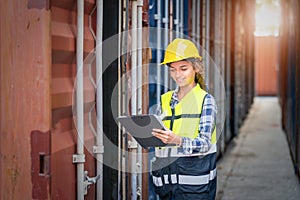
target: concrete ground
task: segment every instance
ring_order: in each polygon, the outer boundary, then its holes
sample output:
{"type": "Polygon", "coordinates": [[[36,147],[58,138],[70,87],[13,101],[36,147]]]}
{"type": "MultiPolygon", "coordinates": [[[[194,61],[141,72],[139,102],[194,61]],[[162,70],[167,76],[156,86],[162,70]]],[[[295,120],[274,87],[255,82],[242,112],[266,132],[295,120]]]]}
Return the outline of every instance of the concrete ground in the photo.
{"type": "Polygon", "coordinates": [[[295,174],[285,134],[281,128],[281,113],[277,97],[256,97],[249,113],[238,135],[227,148],[225,154],[218,162],[218,181],[217,200],[300,200],[300,183],[299,179],[295,174]]]}

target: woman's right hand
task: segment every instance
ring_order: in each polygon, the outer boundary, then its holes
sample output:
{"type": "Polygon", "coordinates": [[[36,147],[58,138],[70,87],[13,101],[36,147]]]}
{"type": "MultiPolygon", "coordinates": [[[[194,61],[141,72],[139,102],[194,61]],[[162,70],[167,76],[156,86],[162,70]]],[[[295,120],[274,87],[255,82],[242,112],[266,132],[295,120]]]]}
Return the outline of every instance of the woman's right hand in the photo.
{"type": "Polygon", "coordinates": [[[167,130],[157,129],[153,129],[152,132],[152,134],[163,142],[163,143],[168,144],[175,144],[179,146],[181,146],[182,142],[182,138],[179,136],[175,134],[175,133],[168,129],[167,130]]]}

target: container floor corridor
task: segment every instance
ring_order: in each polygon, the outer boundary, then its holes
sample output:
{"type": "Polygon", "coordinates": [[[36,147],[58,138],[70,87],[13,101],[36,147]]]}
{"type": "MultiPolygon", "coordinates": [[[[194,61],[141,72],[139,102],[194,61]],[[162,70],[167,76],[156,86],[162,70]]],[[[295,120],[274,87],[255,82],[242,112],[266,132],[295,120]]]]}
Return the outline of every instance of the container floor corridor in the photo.
{"type": "Polygon", "coordinates": [[[300,199],[300,189],[298,177],[294,174],[294,170],[285,134],[281,128],[281,116],[278,98],[274,97],[256,97],[247,117],[240,129],[240,133],[231,143],[227,148],[225,154],[218,162],[218,183],[217,200],[276,200],[296,200],[300,199]]]}

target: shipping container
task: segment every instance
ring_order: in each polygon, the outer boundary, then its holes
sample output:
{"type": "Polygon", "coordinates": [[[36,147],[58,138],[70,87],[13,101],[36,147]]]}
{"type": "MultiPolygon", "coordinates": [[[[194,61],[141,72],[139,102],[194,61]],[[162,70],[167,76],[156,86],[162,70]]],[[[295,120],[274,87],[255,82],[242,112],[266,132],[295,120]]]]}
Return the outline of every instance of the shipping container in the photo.
{"type": "Polygon", "coordinates": [[[299,168],[300,170],[300,138],[299,119],[300,115],[299,104],[299,89],[300,85],[299,80],[300,79],[299,70],[300,65],[299,60],[299,48],[300,42],[299,38],[300,32],[299,28],[297,25],[300,19],[299,12],[300,7],[299,2],[294,0],[288,1],[281,1],[282,22],[280,31],[279,44],[279,52],[278,56],[279,64],[279,78],[278,82],[279,90],[279,99],[281,107],[282,113],[282,126],[286,134],[290,149],[291,155],[294,165],[296,174],[300,175],[299,168]]]}
{"type": "Polygon", "coordinates": [[[276,96],[278,89],[277,83],[278,83],[277,76],[278,78],[278,65],[277,67],[278,59],[278,36],[256,36],[255,39],[255,76],[256,78],[255,83],[255,87],[256,95],[260,96],[276,96]]]}

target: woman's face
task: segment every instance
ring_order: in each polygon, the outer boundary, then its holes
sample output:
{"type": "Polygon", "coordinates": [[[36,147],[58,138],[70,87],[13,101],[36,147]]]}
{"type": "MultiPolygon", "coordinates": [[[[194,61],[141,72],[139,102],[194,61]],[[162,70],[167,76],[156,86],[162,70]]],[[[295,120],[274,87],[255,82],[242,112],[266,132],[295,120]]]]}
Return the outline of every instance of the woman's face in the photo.
{"type": "Polygon", "coordinates": [[[185,61],[179,61],[170,64],[169,67],[170,74],[171,76],[178,85],[180,87],[190,86],[194,85],[195,81],[194,82],[196,71],[193,66],[189,62],[185,61]]]}

